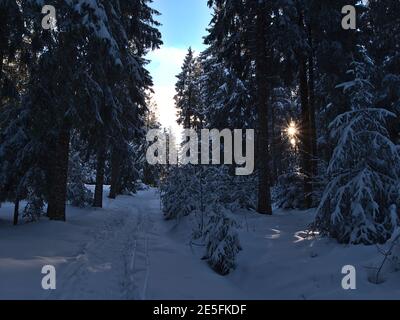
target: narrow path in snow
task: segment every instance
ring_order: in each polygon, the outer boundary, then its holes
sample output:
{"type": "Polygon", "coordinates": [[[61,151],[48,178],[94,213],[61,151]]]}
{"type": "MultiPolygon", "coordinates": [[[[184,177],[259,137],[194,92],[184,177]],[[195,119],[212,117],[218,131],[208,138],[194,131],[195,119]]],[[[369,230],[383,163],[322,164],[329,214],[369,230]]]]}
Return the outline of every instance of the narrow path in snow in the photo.
{"type": "Polygon", "coordinates": [[[67,222],[56,222],[43,219],[38,223],[22,224],[17,227],[12,227],[13,204],[6,204],[2,207],[0,219],[2,238],[0,242],[0,299],[183,299],[209,298],[213,299],[241,297],[235,288],[230,282],[214,273],[189,246],[191,234],[191,226],[176,228],[175,222],[165,222],[160,207],[160,198],[157,190],[150,189],[133,196],[121,196],[113,201],[104,196],[104,209],[82,208],[67,207],[67,222]],[[44,291],[41,285],[43,275],[41,271],[44,265],[53,265],[56,269],[57,288],[53,291],[44,291]]]}
{"type": "Polygon", "coordinates": [[[244,249],[237,258],[237,269],[228,276],[222,277],[211,270],[205,261],[201,260],[204,247],[190,247],[191,232],[193,225],[192,216],[182,219],[178,225],[175,221],[165,221],[161,212],[159,195],[156,189],[150,189],[133,196],[120,196],[115,201],[104,197],[104,209],[80,209],[68,207],[67,223],[44,220],[36,223],[12,227],[12,204],[3,205],[0,223],[2,237],[0,244],[0,299],[115,299],[130,300],[153,299],[161,300],[188,299],[328,299],[333,298],[346,299],[362,298],[391,299],[400,295],[398,287],[398,273],[393,273],[394,281],[388,281],[378,286],[368,282],[368,267],[380,259],[376,247],[344,246],[330,239],[308,238],[304,232],[314,216],[314,212],[286,211],[277,211],[270,217],[248,212],[238,212],[231,214],[242,227],[239,231],[240,241],[244,249]],[[340,284],[343,278],[341,271],[344,265],[354,265],[357,270],[357,291],[344,291],[340,284]],[[55,265],[57,272],[57,290],[46,291],[41,288],[42,277],[41,270],[43,265],[55,265]]]}
{"type": "Polygon", "coordinates": [[[161,213],[159,195],[155,189],[139,192],[135,197],[120,197],[115,201],[107,199],[104,209],[98,211],[106,211],[108,215],[100,225],[90,231],[91,235],[90,239],[74,257],[68,259],[67,263],[61,266],[59,274],[59,288],[55,294],[51,293],[47,298],[58,299],[129,299],[137,300],[148,299],[195,299],[200,297],[213,299],[228,298],[241,298],[241,294],[235,286],[225,278],[214,273],[198,255],[194,253],[189,245],[190,229],[185,230],[182,235],[177,234],[175,222],[165,222],[161,213]]]}
{"type": "Polygon", "coordinates": [[[54,293],[50,294],[49,298],[64,299],[145,299],[149,274],[149,262],[148,233],[152,226],[152,219],[149,204],[152,200],[157,201],[157,196],[155,190],[150,190],[133,197],[120,197],[116,200],[106,200],[106,204],[103,210],[108,212],[108,217],[98,226],[90,231],[91,238],[74,258],[69,258],[69,263],[61,267],[59,274],[61,288],[54,293]]]}

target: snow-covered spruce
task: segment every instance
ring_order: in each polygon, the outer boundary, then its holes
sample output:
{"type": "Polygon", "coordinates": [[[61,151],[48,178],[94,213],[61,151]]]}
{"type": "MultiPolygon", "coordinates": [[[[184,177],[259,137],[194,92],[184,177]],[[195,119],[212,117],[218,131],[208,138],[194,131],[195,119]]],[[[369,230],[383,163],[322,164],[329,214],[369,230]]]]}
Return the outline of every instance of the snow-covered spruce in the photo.
{"type": "Polygon", "coordinates": [[[213,270],[222,275],[228,275],[236,266],[236,257],[242,248],[241,248],[237,231],[237,223],[228,217],[221,211],[217,211],[212,213],[207,224],[206,237],[206,253],[204,258],[213,270]]]}
{"type": "Polygon", "coordinates": [[[202,105],[200,97],[200,85],[199,80],[201,73],[201,66],[198,60],[195,56],[193,51],[190,47],[183,63],[181,74],[177,75],[178,80],[175,87],[176,93],[174,98],[178,112],[178,117],[177,122],[187,128],[197,128],[201,127],[203,115],[202,114],[202,105]]]}
{"type": "Polygon", "coordinates": [[[242,177],[230,175],[228,166],[212,166],[198,167],[187,165],[170,169],[160,188],[164,212],[166,219],[175,219],[203,209],[209,206],[220,205],[230,210],[243,209],[251,209],[255,208],[256,201],[255,190],[256,183],[252,177],[242,177]]]}
{"type": "Polygon", "coordinates": [[[362,62],[353,62],[350,72],[355,75],[355,80],[341,85],[350,96],[352,110],[339,115],[329,126],[336,145],[334,152],[327,171],[329,181],[317,211],[315,227],[325,234],[332,236],[342,243],[361,244],[385,243],[391,236],[398,224],[398,220],[393,218],[392,211],[398,212],[400,196],[399,192],[400,162],[399,149],[391,140],[387,129],[388,121],[396,115],[384,109],[373,108],[373,88],[369,80],[370,69],[374,65],[365,55],[362,62]]]}
{"type": "Polygon", "coordinates": [[[200,183],[196,174],[196,167],[188,165],[183,167],[171,168],[166,178],[160,186],[161,196],[163,207],[164,215],[167,220],[176,219],[186,216],[193,211],[199,206],[198,201],[200,198],[200,183]]]}
{"type": "Polygon", "coordinates": [[[23,211],[23,217],[26,221],[31,222],[37,221],[43,213],[44,211],[44,201],[40,197],[36,196],[34,192],[30,191],[28,191],[27,203],[23,211]]]}
{"type": "Polygon", "coordinates": [[[237,230],[237,223],[228,217],[224,212],[230,210],[254,207],[255,201],[254,196],[255,192],[248,192],[254,187],[254,183],[250,183],[242,178],[238,181],[234,181],[236,177],[230,176],[226,166],[211,166],[197,167],[188,165],[171,169],[167,178],[161,186],[161,194],[164,212],[166,219],[178,219],[191,214],[195,220],[195,224],[192,235],[194,240],[204,242],[206,249],[204,258],[213,270],[220,274],[225,275],[231,272],[236,266],[236,255],[241,250],[237,230]]]}
{"type": "Polygon", "coordinates": [[[74,152],[69,159],[69,172],[67,188],[67,199],[71,205],[78,207],[85,207],[91,205],[93,201],[93,195],[91,191],[86,188],[84,178],[83,165],[78,153],[74,152]]]}
{"type": "Polygon", "coordinates": [[[221,192],[220,201],[228,210],[234,211],[240,209],[247,209],[252,210],[256,208],[257,200],[257,181],[256,176],[230,176],[227,172],[224,176],[224,184],[220,187],[221,192]]]}
{"type": "Polygon", "coordinates": [[[301,173],[295,172],[288,172],[290,173],[283,174],[278,177],[277,184],[272,193],[275,205],[279,208],[288,209],[300,209],[304,208],[304,202],[303,189],[304,181],[303,177],[301,173]]]}

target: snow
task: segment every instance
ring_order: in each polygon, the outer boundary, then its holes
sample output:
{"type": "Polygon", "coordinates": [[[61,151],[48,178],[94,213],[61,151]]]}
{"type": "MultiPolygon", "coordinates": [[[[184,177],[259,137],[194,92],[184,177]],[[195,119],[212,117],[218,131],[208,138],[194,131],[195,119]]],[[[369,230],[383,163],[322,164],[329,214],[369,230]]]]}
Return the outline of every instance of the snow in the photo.
{"type": "Polygon", "coordinates": [[[68,0],[69,5],[73,6],[75,11],[83,15],[82,23],[90,30],[100,39],[107,41],[110,47],[108,52],[113,56],[115,65],[122,66],[122,62],[120,57],[118,53],[119,51],[118,45],[115,39],[110,32],[111,28],[107,14],[103,5],[95,0],[79,0],[74,3],[70,0],[68,0]]]}
{"type": "Polygon", "coordinates": [[[237,269],[227,277],[218,275],[210,269],[206,262],[201,260],[204,248],[190,243],[192,222],[190,217],[184,218],[178,223],[174,221],[164,221],[160,208],[159,193],[154,189],[149,189],[132,196],[121,196],[115,200],[105,199],[104,209],[80,209],[68,207],[67,222],[50,222],[43,218],[40,222],[25,224],[15,227],[11,226],[13,208],[9,203],[0,207],[0,299],[220,299],[396,299],[400,294],[400,290],[396,284],[400,279],[400,274],[385,272],[385,282],[378,285],[368,282],[369,268],[383,260],[376,246],[345,246],[326,238],[307,237],[305,231],[314,218],[314,211],[277,211],[273,217],[242,211],[231,215],[241,226],[239,237],[243,250],[238,254],[237,269]],[[41,268],[48,264],[55,265],[57,272],[57,290],[47,292],[41,288],[41,268]],[[344,265],[354,265],[357,271],[357,290],[344,291],[341,286],[343,276],[341,272],[344,265]]]}
{"type": "Polygon", "coordinates": [[[378,286],[368,282],[369,269],[365,267],[374,266],[383,259],[378,253],[376,247],[339,245],[335,240],[324,238],[307,237],[306,228],[314,219],[314,211],[280,211],[271,217],[261,217],[256,214],[247,219],[249,232],[243,231],[240,235],[241,242],[244,249],[239,256],[237,269],[231,276],[232,280],[249,295],[245,298],[258,299],[378,299],[394,299],[400,292],[395,284],[400,278],[400,274],[394,274],[395,280],[378,286]],[[353,265],[357,271],[357,291],[346,291],[342,288],[341,283],[344,276],[341,272],[345,265],[353,265]]]}

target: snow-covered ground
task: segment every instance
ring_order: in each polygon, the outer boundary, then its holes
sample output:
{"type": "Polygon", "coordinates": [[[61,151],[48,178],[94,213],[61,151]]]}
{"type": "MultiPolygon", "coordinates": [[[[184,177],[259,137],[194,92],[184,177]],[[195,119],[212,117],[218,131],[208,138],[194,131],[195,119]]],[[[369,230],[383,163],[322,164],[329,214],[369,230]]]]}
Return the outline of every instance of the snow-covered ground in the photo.
{"type": "Polygon", "coordinates": [[[84,209],[68,208],[67,223],[42,220],[38,223],[25,224],[17,227],[11,226],[12,206],[5,203],[0,209],[0,299],[334,299],[400,299],[400,274],[385,270],[386,281],[378,285],[368,282],[369,267],[376,265],[382,258],[376,247],[344,246],[328,239],[306,238],[304,231],[313,218],[313,212],[279,211],[272,217],[263,216],[253,213],[237,213],[233,215],[241,226],[240,237],[243,249],[238,258],[238,267],[230,276],[223,277],[216,274],[200,259],[203,248],[190,244],[190,219],[182,220],[180,224],[164,221],[161,214],[159,196],[155,189],[140,192],[134,197],[122,196],[115,200],[105,199],[104,209],[84,209]],[[49,264],[55,266],[57,271],[57,290],[47,292],[41,288],[42,267],[49,264]],[[342,289],[342,268],[346,265],[354,265],[357,270],[357,290],[346,291],[342,289]]]}

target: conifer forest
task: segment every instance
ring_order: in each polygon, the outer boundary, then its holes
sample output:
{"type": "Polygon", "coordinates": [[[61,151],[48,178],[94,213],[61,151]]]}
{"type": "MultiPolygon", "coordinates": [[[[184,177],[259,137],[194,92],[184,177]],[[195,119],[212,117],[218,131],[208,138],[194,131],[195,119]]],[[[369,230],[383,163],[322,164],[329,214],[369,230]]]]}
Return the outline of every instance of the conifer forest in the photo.
{"type": "MultiPolygon", "coordinates": [[[[0,300],[399,300],[400,275],[400,0],[0,0],[0,300]]],[[[152,315],[188,317],[190,309],[155,307],[152,315]]],[[[215,308],[203,314],[229,314],[235,310],[215,308]]]]}

